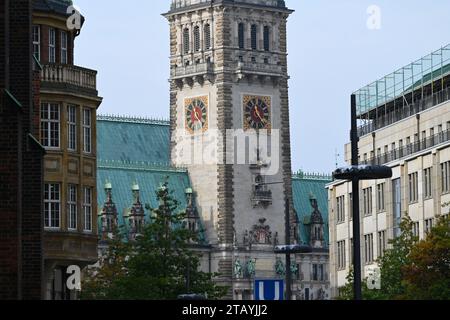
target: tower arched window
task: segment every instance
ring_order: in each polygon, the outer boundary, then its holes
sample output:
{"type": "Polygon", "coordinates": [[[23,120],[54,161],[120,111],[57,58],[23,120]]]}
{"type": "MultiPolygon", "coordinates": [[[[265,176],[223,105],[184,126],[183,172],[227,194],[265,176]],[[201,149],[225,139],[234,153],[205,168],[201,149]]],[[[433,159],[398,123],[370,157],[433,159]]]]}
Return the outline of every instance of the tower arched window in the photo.
{"type": "Polygon", "coordinates": [[[194,50],[195,52],[199,52],[200,50],[200,30],[199,26],[195,26],[194,29],[194,50]]]}
{"type": "Polygon", "coordinates": [[[266,51],[270,51],[270,30],[269,26],[264,26],[264,36],[263,34],[264,41],[263,39],[264,45],[264,50],[266,51]]]}
{"type": "Polygon", "coordinates": [[[190,29],[186,28],[183,30],[183,34],[184,52],[186,54],[188,54],[190,50],[190,41],[189,30],[190,29]]]}
{"type": "Polygon", "coordinates": [[[205,24],[204,28],[205,50],[207,50],[211,49],[211,28],[210,24],[205,24]]]}
{"type": "Polygon", "coordinates": [[[251,46],[252,50],[257,50],[257,24],[256,26],[255,24],[251,26],[251,46]]]}
{"type": "Polygon", "coordinates": [[[243,23],[239,23],[238,28],[238,44],[240,49],[244,49],[245,48],[244,31],[244,25],[243,23]]]}

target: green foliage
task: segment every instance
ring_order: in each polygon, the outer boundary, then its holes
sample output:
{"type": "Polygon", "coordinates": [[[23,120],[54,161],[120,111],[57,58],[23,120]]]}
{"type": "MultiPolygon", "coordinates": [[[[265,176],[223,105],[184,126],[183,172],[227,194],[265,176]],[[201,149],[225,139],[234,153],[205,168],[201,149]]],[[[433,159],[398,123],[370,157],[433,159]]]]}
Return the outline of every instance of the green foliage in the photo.
{"type": "Polygon", "coordinates": [[[412,250],[409,259],[409,263],[403,267],[403,271],[405,275],[406,285],[406,295],[409,299],[428,300],[450,300],[450,220],[442,218],[425,240],[417,244],[412,250]]]}
{"type": "Polygon", "coordinates": [[[191,249],[199,235],[183,227],[185,213],[177,213],[178,203],[171,195],[166,182],[156,193],[158,199],[160,203],[159,207],[153,210],[153,215],[150,223],[145,226],[141,236],[133,242],[126,243],[121,240],[125,238],[123,230],[118,232],[111,243],[101,266],[90,271],[83,284],[82,299],[89,299],[154,300],[177,299],[180,294],[206,294],[209,299],[218,299],[225,295],[227,289],[216,285],[213,280],[217,275],[199,271],[200,263],[199,255],[191,249]]]}
{"type": "MultiPolygon", "coordinates": [[[[415,299],[424,300],[450,300],[450,220],[442,218],[437,226],[427,235],[426,239],[419,242],[413,233],[413,223],[407,215],[400,224],[401,235],[389,242],[391,246],[377,262],[381,273],[381,290],[369,290],[367,286],[367,280],[363,280],[362,287],[363,300],[401,300],[406,299],[411,300],[415,299]]],[[[340,289],[340,300],[350,300],[354,299],[353,290],[354,274],[352,269],[347,276],[347,284],[340,289]]]]}
{"type": "Polygon", "coordinates": [[[401,232],[399,236],[388,242],[393,247],[385,251],[385,254],[377,260],[381,273],[381,292],[383,299],[393,300],[398,299],[404,299],[406,292],[406,285],[404,279],[403,267],[410,262],[410,252],[419,239],[413,235],[413,223],[410,217],[406,216],[401,222],[400,227],[401,232]]]}

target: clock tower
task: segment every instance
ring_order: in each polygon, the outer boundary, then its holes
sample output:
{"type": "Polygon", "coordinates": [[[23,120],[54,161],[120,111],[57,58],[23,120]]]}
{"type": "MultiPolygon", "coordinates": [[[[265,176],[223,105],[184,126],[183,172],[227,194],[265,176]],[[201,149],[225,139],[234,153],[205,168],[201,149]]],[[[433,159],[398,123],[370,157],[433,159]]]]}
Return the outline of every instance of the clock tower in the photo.
{"type": "Polygon", "coordinates": [[[171,156],[173,164],[188,168],[195,194],[195,199],[208,242],[211,246],[207,271],[220,273],[219,282],[232,288],[229,298],[242,299],[253,299],[253,278],[276,278],[280,260],[273,254],[275,244],[285,244],[285,201],[292,202],[290,134],[289,120],[286,23],[289,16],[293,11],[288,9],[283,0],[172,0],[170,11],[164,15],[170,23],[170,86],[171,156]]]}

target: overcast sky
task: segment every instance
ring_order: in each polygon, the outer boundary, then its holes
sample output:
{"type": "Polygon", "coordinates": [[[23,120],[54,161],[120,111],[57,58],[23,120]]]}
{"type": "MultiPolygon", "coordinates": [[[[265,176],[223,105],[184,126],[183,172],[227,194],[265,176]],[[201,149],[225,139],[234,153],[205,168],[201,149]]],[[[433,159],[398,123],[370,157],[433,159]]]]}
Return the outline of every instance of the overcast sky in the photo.
{"type": "MultiPolygon", "coordinates": [[[[296,11],[289,19],[288,34],[291,121],[293,164],[293,170],[330,173],[335,167],[336,152],[341,155],[338,159],[339,165],[343,164],[343,147],[349,136],[349,102],[351,93],[371,82],[449,43],[450,19],[450,0],[371,0],[286,0],[287,5],[296,11]],[[367,23],[369,16],[367,10],[372,5],[377,5],[381,11],[381,29],[369,29],[367,23]]],[[[74,0],[87,19],[81,34],[76,43],[75,64],[98,70],[98,89],[104,100],[99,110],[101,114],[133,115],[169,119],[169,93],[168,89],[169,67],[169,31],[167,21],[159,14],[168,11],[171,0],[129,0],[123,1],[93,0],[74,0]]]]}

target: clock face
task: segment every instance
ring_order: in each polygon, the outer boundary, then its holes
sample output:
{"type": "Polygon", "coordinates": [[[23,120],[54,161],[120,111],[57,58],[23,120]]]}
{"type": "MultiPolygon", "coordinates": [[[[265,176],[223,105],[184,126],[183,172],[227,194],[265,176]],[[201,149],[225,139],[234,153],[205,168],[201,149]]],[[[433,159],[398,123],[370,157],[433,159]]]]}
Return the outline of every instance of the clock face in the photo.
{"type": "Polygon", "coordinates": [[[193,134],[199,132],[205,132],[208,128],[208,96],[192,98],[185,100],[185,109],[186,125],[186,129],[189,133],[193,134]]]}
{"type": "Polygon", "coordinates": [[[264,130],[262,129],[270,130],[271,126],[270,119],[271,97],[251,96],[244,96],[244,129],[248,130],[249,129],[264,130]]]}

